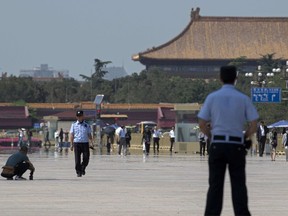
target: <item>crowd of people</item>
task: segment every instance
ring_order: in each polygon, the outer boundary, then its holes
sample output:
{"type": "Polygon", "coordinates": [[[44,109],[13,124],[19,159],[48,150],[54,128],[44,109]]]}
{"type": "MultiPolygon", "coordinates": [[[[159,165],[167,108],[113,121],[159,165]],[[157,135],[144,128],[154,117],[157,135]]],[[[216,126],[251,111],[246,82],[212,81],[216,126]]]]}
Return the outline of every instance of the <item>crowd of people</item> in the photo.
{"type": "MultiPolygon", "coordinates": [[[[259,157],[263,157],[264,153],[269,154],[270,154],[271,160],[271,161],[275,161],[277,153],[277,147],[279,147],[279,140],[281,140],[281,144],[282,146],[285,150],[285,155],[287,155],[286,161],[288,161],[288,128],[282,128],[276,129],[278,128],[273,127],[269,129],[265,124],[264,121],[260,121],[258,124],[256,133],[255,134],[256,139],[256,143],[251,144],[251,154],[255,154],[258,152],[259,157]]],[[[206,135],[200,130],[198,133],[199,148],[199,152],[200,156],[204,156],[209,154],[210,140],[208,136],[206,135]]]]}
{"type": "Polygon", "coordinates": [[[67,130],[64,131],[61,127],[59,131],[55,131],[54,135],[55,143],[55,149],[59,151],[61,153],[64,148],[67,153],[68,150],[70,145],[69,138],[69,131],[67,130]]]}
{"type": "Polygon", "coordinates": [[[286,161],[288,161],[288,141],[287,137],[288,129],[284,127],[277,130],[277,128],[273,127],[269,130],[267,126],[265,125],[264,121],[260,121],[259,126],[258,124],[256,136],[257,140],[259,155],[261,157],[263,157],[263,153],[267,144],[269,145],[269,149],[268,150],[270,151],[271,161],[275,161],[276,155],[276,150],[279,145],[278,143],[280,139],[282,147],[284,147],[286,156],[286,161]]]}

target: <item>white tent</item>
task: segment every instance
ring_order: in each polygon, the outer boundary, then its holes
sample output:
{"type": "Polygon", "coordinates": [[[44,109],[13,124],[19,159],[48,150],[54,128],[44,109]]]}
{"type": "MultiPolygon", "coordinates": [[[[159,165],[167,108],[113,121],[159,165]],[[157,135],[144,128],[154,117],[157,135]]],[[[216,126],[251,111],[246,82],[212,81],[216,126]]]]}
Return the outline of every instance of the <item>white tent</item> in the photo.
{"type": "Polygon", "coordinates": [[[282,120],[280,121],[279,121],[268,126],[266,127],[270,128],[277,127],[275,128],[287,127],[288,129],[288,121],[286,120],[282,120]]]}

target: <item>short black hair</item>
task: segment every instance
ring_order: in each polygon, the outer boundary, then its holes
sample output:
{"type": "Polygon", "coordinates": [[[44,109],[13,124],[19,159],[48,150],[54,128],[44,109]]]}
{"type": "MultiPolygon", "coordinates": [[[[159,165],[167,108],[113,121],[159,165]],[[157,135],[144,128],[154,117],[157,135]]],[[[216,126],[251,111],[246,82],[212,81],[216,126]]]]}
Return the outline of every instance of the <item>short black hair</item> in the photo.
{"type": "Polygon", "coordinates": [[[21,146],[20,149],[21,152],[27,153],[28,151],[28,147],[26,146],[21,146]]]}
{"type": "Polygon", "coordinates": [[[83,114],[84,114],[82,110],[78,110],[77,112],[76,110],[76,116],[83,116],[83,114]]]}
{"type": "Polygon", "coordinates": [[[220,69],[220,79],[224,82],[222,83],[226,83],[233,84],[234,83],[237,77],[237,68],[234,66],[222,66],[220,69]]]}

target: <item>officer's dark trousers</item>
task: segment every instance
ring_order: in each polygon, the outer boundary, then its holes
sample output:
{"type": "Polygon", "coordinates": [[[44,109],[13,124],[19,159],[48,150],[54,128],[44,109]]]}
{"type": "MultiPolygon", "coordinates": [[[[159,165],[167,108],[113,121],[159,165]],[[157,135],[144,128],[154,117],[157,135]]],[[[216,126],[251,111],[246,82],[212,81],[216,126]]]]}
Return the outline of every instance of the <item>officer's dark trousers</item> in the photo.
{"type": "Polygon", "coordinates": [[[209,155],[209,187],[207,195],[207,199],[205,212],[205,216],[217,216],[221,214],[222,207],[223,201],[223,189],[224,185],[225,173],[227,165],[229,171],[232,190],[232,201],[235,215],[240,216],[250,216],[250,213],[248,209],[248,198],[246,184],[246,177],[245,170],[246,158],[245,160],[246,152],[245,147],[239,144],[217,143],[211,143],[209,155]]]}
{"type": "Polygon", "coordinates": [[[74,147],[75,163],[75,169],[77,174],[82,174],[83,171],[85,171],[85,169],[87,166],[89,162],[90,153],[89,148],[89,144],[88,142],[86,143],[74,143],[74,147]],[[82,155],[82,159],[81,157],[82,155]]]}

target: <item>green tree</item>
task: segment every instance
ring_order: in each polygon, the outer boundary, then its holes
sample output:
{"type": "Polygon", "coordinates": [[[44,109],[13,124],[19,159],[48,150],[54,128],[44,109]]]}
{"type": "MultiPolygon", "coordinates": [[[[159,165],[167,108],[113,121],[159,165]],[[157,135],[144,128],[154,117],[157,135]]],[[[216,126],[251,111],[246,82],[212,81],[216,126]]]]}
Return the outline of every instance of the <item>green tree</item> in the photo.
{"type": "Polygon", "coordinates": [[[91,101],[96,94],[94,93],[96,92],[101,92],[110,91],[110,88],[108,88],[107,83],[106,81],[105,83],[103,79],[103,78],[108,71],[106,70],[105,69],[108,64],[113,63],[110,61],[102,61],[99,59],[94,59],[94,66],[95,70],[94,73],[91,74],[91,77],[81,74],[80,75],[87,83],[85,84],[86,88],[89,88],[90,90],[89,96],[91,101]],[[103,82],[104,82],[104,86],[102,86],[103,82]],[[87,86],[90,85],[89,87],[87,86]]]}
{"type": "Polygon", "coordinates": [[[110,61],[102,61],[98,59],[94,59],[94,66],[95,70],[94,73],[91,74],[91,77],[90,77],[82,74],[78,75],[87,81],[89,81],[93,79],[98,80],[104,79],[103,78],[108,71],[106,70],[105,69],[108,64],[113,63],[110,61]]]}
{"type": "Polygon", "coordinates": [[[269,54],[261,55],[262,57],[258,62],[261,67],[261,70],[265,72],[272,72],[272,69],[275,68],[281,67],[281,62],[284,61],[280,58],[275,59],[275,53],[267,53],[269,54]]]}
{"type": "Polygon", "coordinates": [[[46,93],[39,83],[35,83],[30,77],[21,77],[9,76],[11,77],[6,77],[1,79],[0,82],[0,101],[3,102],[12,102],[20,100],[22,100],[26,102],[44,102],[45,100],[46,93]]]}

